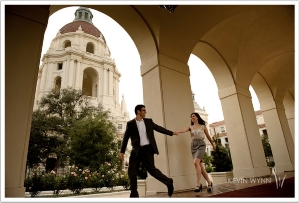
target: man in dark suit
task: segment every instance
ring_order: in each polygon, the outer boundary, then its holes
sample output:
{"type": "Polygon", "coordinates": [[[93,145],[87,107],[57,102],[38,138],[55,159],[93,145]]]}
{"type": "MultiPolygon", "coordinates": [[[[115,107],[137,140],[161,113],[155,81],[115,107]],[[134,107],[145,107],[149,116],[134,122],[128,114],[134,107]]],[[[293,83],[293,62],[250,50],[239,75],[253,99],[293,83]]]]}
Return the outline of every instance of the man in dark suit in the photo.
{"type": "Polygon", "coordinates": [[[160,170],[155,167],[154,162],[154,154],[159,154],[155,139],[153,130],[170,136],[179,134],[168,130],[160,126],[155,124],[150,118],[145,118],[146,110],[144,105],[136,105],[135,110],[136,118],[127,122],[127,127],[123,139],[121,147],[120,159],[124,162],[124,155],[127,145],[129,137],[131,141],[133,149],[130,156],[129,160],[129,164],[128,173],[130,181],[130,188],[131,192],[130,197],[139,197],[137,189],[137,176],[139,168],[141,162],[152,176],[167,186],[168,190],[168,194],[171,198],[174,190],[173,183],[173,179],[166,176],[160,170]]]}

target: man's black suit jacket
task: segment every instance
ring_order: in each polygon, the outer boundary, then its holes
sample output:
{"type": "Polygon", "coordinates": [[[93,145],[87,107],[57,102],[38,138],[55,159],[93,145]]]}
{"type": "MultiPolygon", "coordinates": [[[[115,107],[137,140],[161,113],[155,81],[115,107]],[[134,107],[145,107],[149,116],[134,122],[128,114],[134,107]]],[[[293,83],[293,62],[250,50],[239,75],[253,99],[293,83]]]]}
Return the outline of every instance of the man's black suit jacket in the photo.
{"type": "MultiPolygon", "coordinates": [[[[133,149],[136,152],[137,156],[140,148],[140,138],[139,133],[136,122],[136,118],[127,122],[126,130],[123,139],[121,147],[121,153],[125,153],[126,148],[128,143],[128,139],[131,138],[131,142],[133,149]]],[[[156,124],[149,118],[143,118],[145,124],[147,136],[149,141],[153,148],[155,154],[159,154],[154,135],[154,130],[161,133],[171,136],[173,135],[173,132],[166,129],[156,124]]]]}

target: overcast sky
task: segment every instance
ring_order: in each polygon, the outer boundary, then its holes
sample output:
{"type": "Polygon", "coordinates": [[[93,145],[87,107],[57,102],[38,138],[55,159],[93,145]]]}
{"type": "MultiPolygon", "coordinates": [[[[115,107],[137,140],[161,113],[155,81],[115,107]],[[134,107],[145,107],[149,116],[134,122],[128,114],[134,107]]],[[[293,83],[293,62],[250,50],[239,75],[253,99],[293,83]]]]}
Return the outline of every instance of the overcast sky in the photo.
{"type": "MultiPolygon", "coordinates": [[[[121,76],[119,85],[120,89],[119,92],[120,102],[123,94],[127,105],[127,109],[130,114],[130,118],[134,118],[134,107],[138,104],[143,104],[143,99],[142,78],[140,74],[140,67],[141,63],[138,51],[132,40],[125,30],[116,22],[108,16],[95,10],[91,9],[93,16],[93,25],[98,28],[104,36],[111,53],[111,58],[115,59],[116,66],[122,76],[121,76]]],[[[208,119],[208,123],[224,120],[221,104],[218,95],[217,85],[210,71],[202,61],[197,57],[191,54],[188,64],[190,68],[190,78],[192,91],[195,93],[195,99],[202,109],[204,106],[206,111],[209,114],[208,119]]],[[[70,7],[59,10],[51,16],[50,16],[45,34],[41,57],[45,54],[49,47],[52,39],[55,37],[59,29],[65,25],[73,21],[75,17],[74,13],[78,7],[70,7]]],[[[251,87],[250,92],[251,92],[254,110],[260,110],[258,99],[251,87]]]]}

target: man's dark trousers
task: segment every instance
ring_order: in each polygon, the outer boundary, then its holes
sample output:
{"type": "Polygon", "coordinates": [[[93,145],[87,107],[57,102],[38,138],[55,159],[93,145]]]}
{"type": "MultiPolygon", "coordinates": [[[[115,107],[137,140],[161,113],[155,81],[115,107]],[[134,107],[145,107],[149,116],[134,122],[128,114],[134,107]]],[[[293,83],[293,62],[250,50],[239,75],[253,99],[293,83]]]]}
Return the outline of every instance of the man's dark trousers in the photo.
{"type": "Polygon", "coordinates": [[[152,176],[167,186],[169,186],[173,183],[171,181],[172,179],[163,174],[160,170],[155,167],[154,162],[154,151],[151,145],[150,144],[141,147],[137,156],[136,151],[132,150],[129,160],[129,164],[128,173],[130,181],[131,198],[137,195],[138,195],[137,190],[137,175],[139,170],[140,164],[141,161],[143,165],[149,173],[152,176]]]}

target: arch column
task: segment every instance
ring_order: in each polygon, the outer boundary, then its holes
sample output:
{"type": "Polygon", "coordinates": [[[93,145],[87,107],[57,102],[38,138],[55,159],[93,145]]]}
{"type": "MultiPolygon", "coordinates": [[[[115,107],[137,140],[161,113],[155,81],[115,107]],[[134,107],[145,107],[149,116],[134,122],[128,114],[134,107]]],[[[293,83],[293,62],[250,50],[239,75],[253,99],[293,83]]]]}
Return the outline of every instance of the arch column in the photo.
{"type": "Polygon", "coordinates": [[[233,172],[235,178],[262,177],[260,176],[270,175],[269,167],[267,167],[265,157],[261,140],[257,123],[249,90],[238,86],[233,85],[223,89],[219,89],[219,97],[221,101],[223,112],[224,117],[226,124],[227,133],[230,143],[231,156],[233,164],[233,172]]]}
{"type": "Polygon", "coordinates": [[[74,76],[73,78],[74,74],[74,59],[70,59],[70,62],[68,74],[68,86],[73,87],[73,80],[74,76]]]}
{"type": "Polygon", "coordinates": [[[98,83],[97,88],[97,94],[98,102],[100,102],[100,96],[103,96],[101,94],[102,90],[101,92],[102,86],[101,88],[102,84],[101,86],[101,80],[99,72],[98,74],[97,83],[98,81],[97,85],[98,83]]]}
{"type": "Polygon", "coordinates": [[[5,5],[5,44],[10,45],[5,47],[5,181],[5,197],[25,197],[24,179],[25,179],[26,164],[33,108],[40,59],[43,39],[49,16],[49,9],[34,5],[5,5]],[[22,37],[19,36],[22,32],[22,37]],[[30,51],[27,50],[30,46],[30,51]]]}
{"type": "Polygon", "coordinates": [[[66,89],[69,85],[70,74],[69,76],[70,69],[70,64],[71,60],[69,57],[66,61],[65,77],[65,87],[66,89]]]}
{"type": "Polygon", "coordinates": [[[119,78],[117,75],[116,79],[116,83],[115,81],[116,87],[116,99],[115,97],[116,101],[115,99],[117,105],[119,105],[119,78]]]}
{"type": "MultiPolygon", "coordinates": [[[[38,72],[38,76],[37,83],[36,87],[35,98],[38,98],[40,90],[41,80],[41,76],[42,74],[39,70],[38,72]]],[[[34,103],[34,109],[38,108],[37,107],[36,103],[34,103]]]]}
{"type": "Polygon", "coordinates": [[[109,93],[108,93],[111,97],[113,94],[113,69],[110,68],[108,71],[108,81],[109,93]]]}
{"type": "Polygon", "coordinates": [[[295,119],[294,121],[295,113],[295,103],[293,98],[290,93],[287,93],[284,99],[283,103],[285,110],[286,115],[288,122],[290,130],[293,140],[294,142],[295,138],[295,119]]]}
{"type": "Polygon", "coordinates": [[[294,144],[285,112],[283,104],[278,102],[270,101],[271,102],[262,103],[261,108],[266,126],[267,127],[268,135],[275,163],[276,171],[280,172],[294,170],[294,144]]]}
{"type": "Polygon", "coordinates": [[[47,73],[48,78],[46,78],[46,86],[45,90],[47,90],[47,91],[52,89],[53,85],[53,72],[55,63],[53,62],[49,62],[48,65],[47,70],[48,68],[47,73]]]}
{"type": "Polygon", "coordinates": [[[63,71],[62,84],[62,88],[66,88],[67,86],[67,74],[68,70],[67,72],[68,68],[68,60],[65,60],[63,63],[63,71]]]}
{"type": "Polygon", "coordinates": [[[81,82],[82,80],[82,76],[80,79],[81,73],[81,62],[78,60],[77,59],[76,74],[75,87],[76,89],[80,89],[81,87],[80,83],[81,84],[80,80],[81,82]]]}
{"type": "Polygon", "coordinates": [[[44,92],[46,83],[46,78],[48,67],[49,62],[48,64],[48,62],[46,63],[45,64],[42,71],[41,86],[41,90],[43,90],[44,92]]]}
{"type": "MultiPolygon", "coordinates": [[[[189,77],[189,68],[187,65],[163,55],[159,54],[154,56],[141,65],[141,72],[143,84],[144,101],[147,111],[147,117],[152,118],[155,123],[172,131],[175,131],[187,126],[190,124],[190,115],[194,110],[192,95],[189,77]]],[[[175,190],[183,190],[193,188],[195,185],[195,174],[192,156],[190,150],[191,137],[189,133],[179,135],[179,137],[175,136],[170,136],[155,132],[155,137],[160,155],[155,155],[155,164],[166,176],[173,178],[175,190]]],[[[148,174],[147,183],[147,194],[151,194],[154,192],[167,192],[167,187],[148,174]]]]}
{"type": "Polygon", "coordinates": [[[103,70],[103,95],[107,95],[107,82],[108,84],[107,77],[108,74],[107,73],[107,68],[104,67],[103,70]]]}

